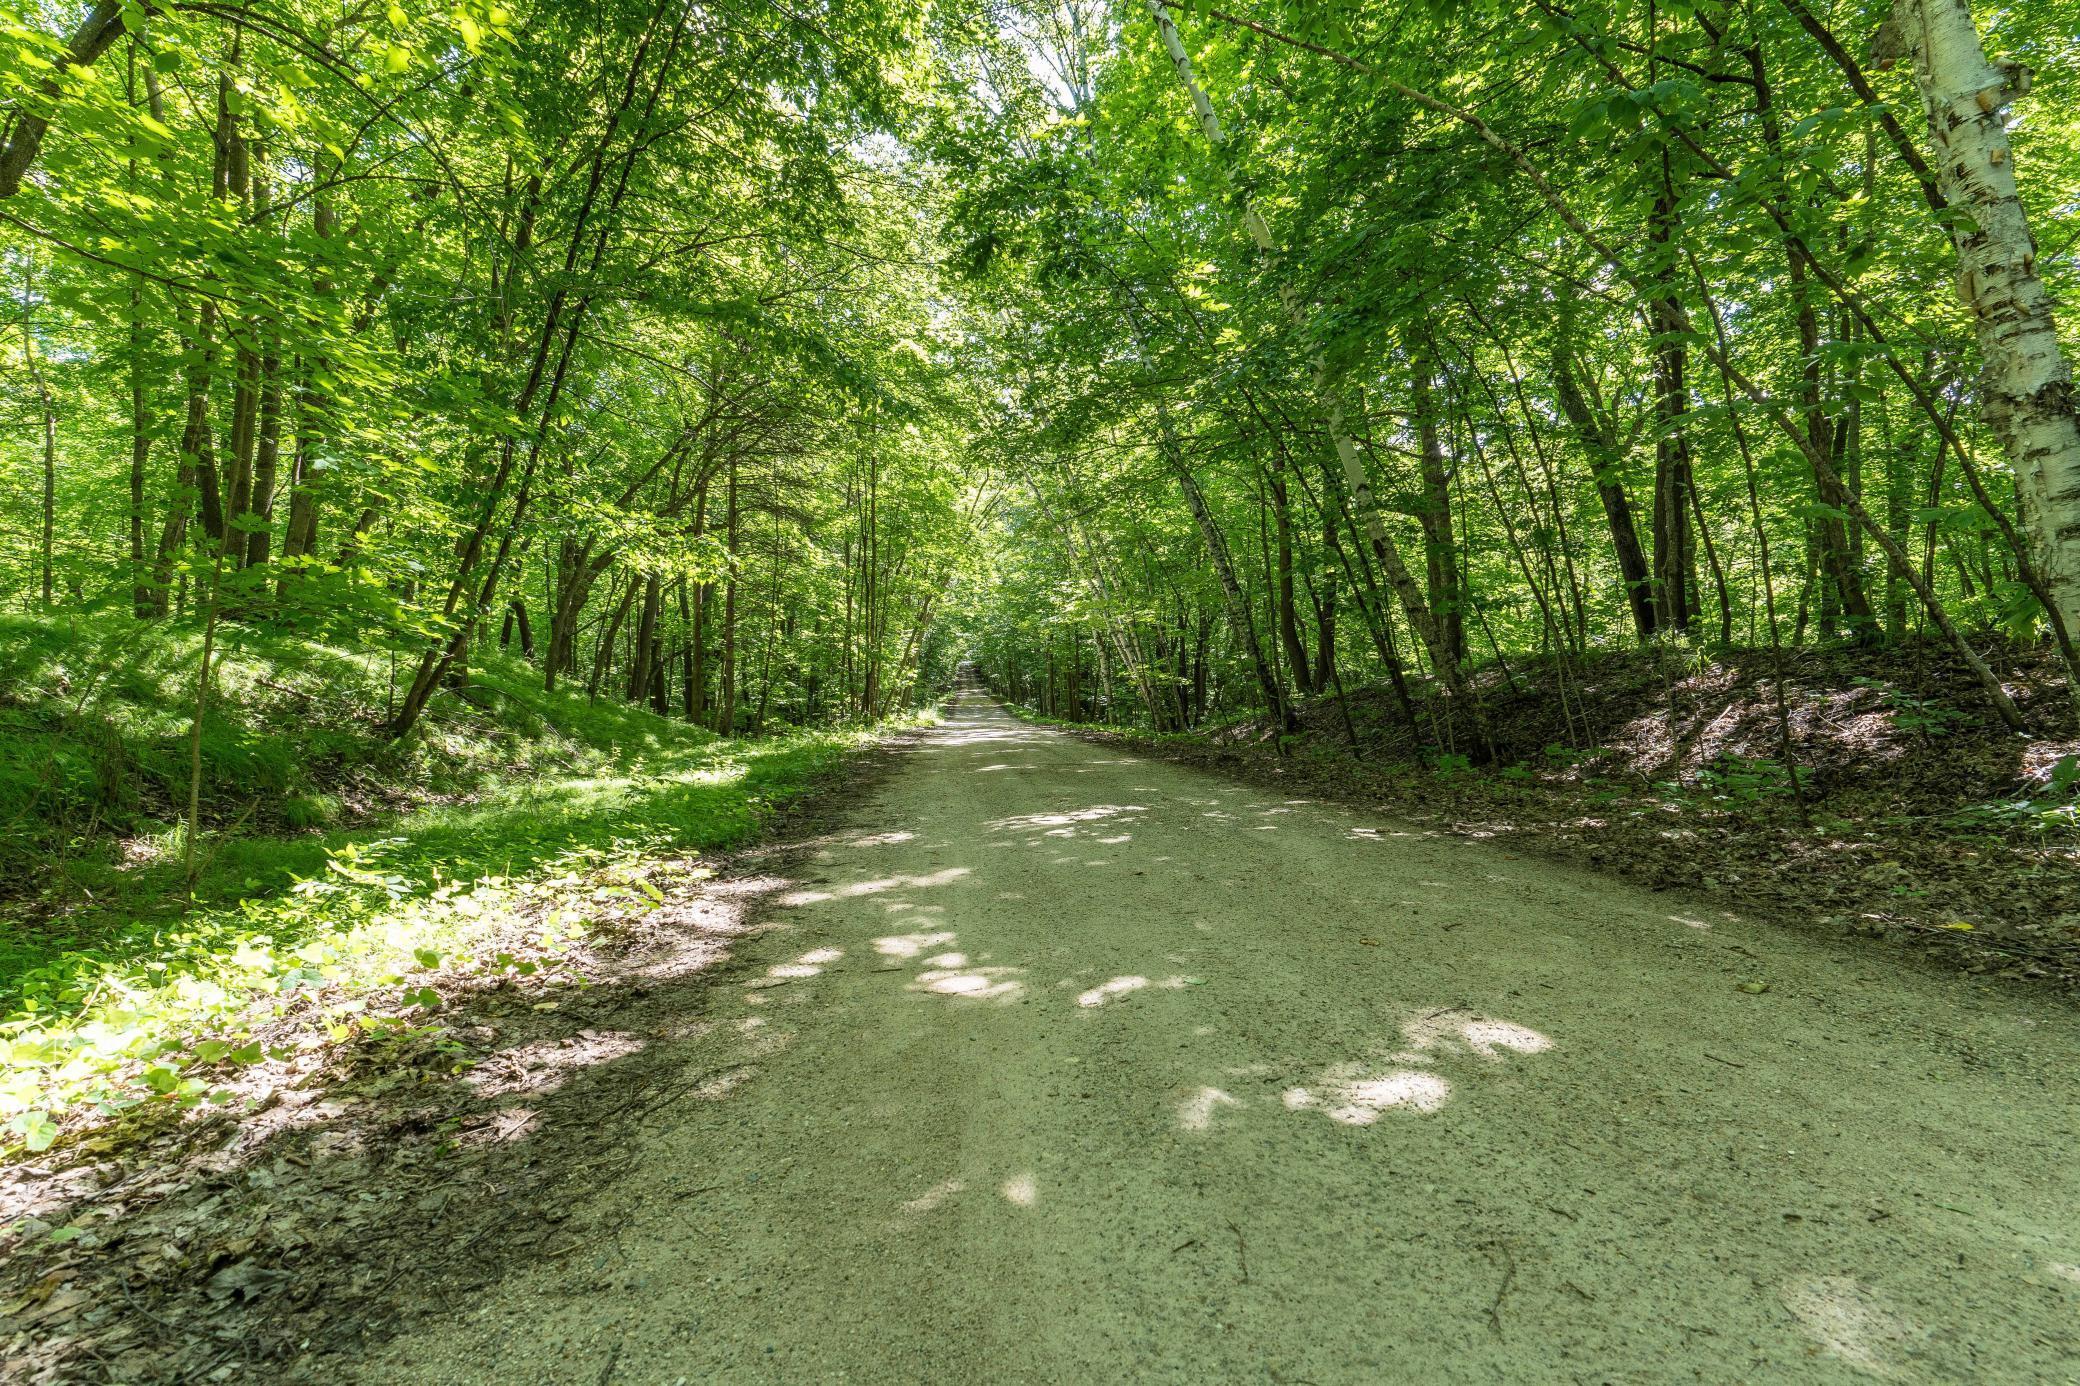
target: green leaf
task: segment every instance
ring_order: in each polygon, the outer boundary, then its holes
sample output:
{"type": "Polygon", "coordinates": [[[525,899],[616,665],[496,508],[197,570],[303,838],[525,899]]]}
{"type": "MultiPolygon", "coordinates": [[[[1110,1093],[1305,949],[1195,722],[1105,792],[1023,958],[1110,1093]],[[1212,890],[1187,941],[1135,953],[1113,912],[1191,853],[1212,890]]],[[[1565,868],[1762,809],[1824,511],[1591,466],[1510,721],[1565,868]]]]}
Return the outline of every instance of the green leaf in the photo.
{"type": "Polygon", "coordinates": [[[9,1122],[7,1129],[23,1137],[27,1150],[33,1153],[39,1153],[49,1148],[57,1138],[59,1128],[48,1112],[41,1110],[29,1110],[18,1115],[9,1122]]]}

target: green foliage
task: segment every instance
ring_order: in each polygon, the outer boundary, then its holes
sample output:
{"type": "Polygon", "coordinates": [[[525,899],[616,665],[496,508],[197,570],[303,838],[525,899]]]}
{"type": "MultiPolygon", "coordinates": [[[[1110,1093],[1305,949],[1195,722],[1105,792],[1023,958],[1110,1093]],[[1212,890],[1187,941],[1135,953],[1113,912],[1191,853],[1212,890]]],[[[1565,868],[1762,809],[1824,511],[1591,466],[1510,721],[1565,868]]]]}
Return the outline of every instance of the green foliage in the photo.
{"type": "MultiPolygon", "coordinates": [[[[1113,16],[1064,0],[949,46],[950,85],[985,89],[1002,118],[984,121],[950,98],[930,128],[934,156],[961,173],[946,205],[977,317],[973,351],[1003,391],[994,582],[963,618],[979,668],[1010,695],[1166,731],[1265,705],[1252,638],[1296,693],[1327,693],[1311,628],[1327,615],[1346,684],[1384,683],[1390,641],[1403,678],[1440,673],[1418,623],[1428,614],[1468,628],[1453,663],[1612,646],[1639,639],[1627,583],[1644,590],[1655,640],[1704,660],[1720,646],[1911,638],[1929,618],[1871,530],[1898,544],[1958,626],[2018,641],[2042,639],[2046,621],[2010,545],[2016,497],[1974,387],[1970,323],[1950,294],[1956,252],[1908,164],[1879,115],[1916,108],[1904,69],[1877,75],[1878,103],[1861,102],[1828,50],[1791,10],[1594,5],[1470,23],[1450,6],[1401,12],[1274,3],[1239,18],[1175,8],[1198,93],[1188,95],[1145,14],[1113,16]],[[1339,415],[1410,585],[1391,584],[1328,434],[1339,415]],[[1182,472],[1202,490],[1218,534],[1202,534],[1178,499],[1182,472]],[[1806,452],[1816,438],[1869,519],[1821,479],[1806,452]],[[1979,458],[1972,477],[1929,443],[1947,429],[1979,458]],[[1204,138],[1193,105],[1203,97],[1221,121],[1225,143],[1204,138]],[[1239,604],[1213,580],[1223,549],[1239,574],[1239,604]],[[1620,539],[1647,551],[1644,574],[1623,570],[1620,539]]],[[[2080,175],[2063,112],[2013,134],[2039,225],[2070,222],[2080,175]]],[[[1898,706],[1898,725],[1929,736],[1951,729],[1953,710],[1898,706]]],[[[1849,13],[1814,20],[1853,36],[1877,21],[1849,13]]],[[[2071,75],[2072,54],[2048,42],[2037,55],[2071,75]]],[[[2045,272],[2072,288],[2074,264],[2046,260],[2045,272]]]]}
{"type": "MultiPolygon", "coordinates": [[[[1923,128],[1906,72],[1879,71],[1868,103],[1813,28],[1825,20],[1855,52],[1877,13],[1670,5],[1326,7],[1267,0],[1248,19],[1180,7],[1192,93],[1142,10],[1067,0],[957,9],[833,0],[811,18],[755,0],[715,0],[674,24],[652,3],[346,7],[263,0],[245,6],[124,7],[110,41],[74,58],[57,12],[22,12],[0,49],[0,165],[23,172],[0,229],[1,596],[0,706],[0,996],[40,1006],[13,1136],[40,1141],[51,1100],[196,1099],[251,1041],[202,1057],[177,1030],[336,983],[417,1025],[463,957],[525,958],[470,921],[521,909],[504,895],[570,857],[735,841],[756,822],[762,779],[793,785],[855,729],[933,702],[962,662],[1041,716],[1186,734],[1259,737],[1264,712],[1385,688],[1450,779],[1486,757],[1480,689],[1636,642],[1657,649],[1671,716],[1718,647],[1910,640],[1930,627],[2037,642],[2047,627],[2015,539],[2031,525],[1984,403],[1974,317],[1953,295],[1963,208],[1935,212],[1907,154],[1923,128]]],[[[1998,15],[1995,37],[2037,68],[2037,96],[2009,129],[2053,298],[2074,299],[2080,151],[2071,103],[2041,100],[2080,77],[2064,2],[1998,15]]],[[[1734,811],[1778,802],[1798,772],[1766,760],[1718,760],[1693,790],[1734,811]]],[[[1893,725],[1935,739],[1973,714],[1885,689],[1893,725]]]]}
{"type": "Polygon", "coordinates": [[[2058,758],[2047,778],[2047,784],[2053,796],[2058,797],[2070,795],[2080,783],[2080,755],[2069,754],[2058,758]]]}
{"type": "Polygon", "coordinates": [[[2042,778],[2042,793],[2030,792],[2011,798],[1972,805],[1953,814],[1953,822],[1966,829],[2003,833],[2020,827],[2043,836],[2080,832],[2080,801],[2076,801],[2076,791],[2080,791],[2080,755],[2068,754],[2056,759],[2042,778]]]}
{"type": "Polygon", "coordinates": [[[279,815],[284,825],[293,829],[304,829],[330,827],[338,821],[342,812],[342,803],[336,795],[321,793],[286,796],[280,803],[279,815]]]}
{"type": "Polygon", "coordinates": [[[1800,784],[1798,777],[1805,772],[1770,759],[1723,755],[1699,770],[1695,783],[1717,804],[1738,811],[1751,809],[1770,801],[1791,797],[1800,784]]]}
{"type": "MultiPolygon", "coordinates": [[[[164,914],[178,883],[166,865],[134,860],[143,844],[119,846],[105,862],[77,864],[77,879],[96,888],[35,907],[55,911],[40,926],[0,920],[8,957],[0,1035],[0,1117],[26,1149],[48,1140],[50,1119],[83,1107],[111,1114],[141,1103],[229,1100],[236,1068],[263,1057],[255,1036],[264,1029],[278,1046],[285,1016],[303,1041],[330,1043],[414,1026],[440,1003],[426,973],[449,985],[533,970],[588,930],[602,908],[661,904],[656,864],[743,843],[773,811],[818,781],[862,738],[859,732],[807,732],[746,743],[567,693],[531,703],[532,736],[458,698],[420,729],[415,754],[366,735],[357,743],[372,754],[333,767],[361,783],[386,774],[385,796],[428,800],[405,813],[381,812],[316,835],[229,838],[197,886],[198,907],[164,914]]],[[[381,686],[347,682],[324,649],[283,639],[225,669],[225,687],[262,695],[307,661],[327,670],[334,698],[381,697],[381,686]]],[[[226,701],[228,737],[244,737],[252,762],[273,764],[309,726],[259,718],[262,705],[226,701]]],[[[148,719],[151,705],[107,701],[100,716],[148,719]]],[[[93,647],[90,635],[45,642],[58,651],[93,647]]],[[[479,670],[488,689],[525,670],[479,670]]],[[[304,795],[312,805],[340,802],[331,790],[304,795]]],[[[134,678],[121,685],[136,694],[152,684],[134,678]]]]}
{"type": "Polygon", "coordinates": [[[807,42],[794,16],[731,0],[680,27],[647,2],[514,11],[476,0],[432,11],[265,0],[238,13],[129,7],[91,62],[70,62],[58,12],[19,16],[0,55],[1,143],[27,170],[0,235],[0,366],[15,404],[0,432],[0,598],[0,1003],[13,1008],[5,1117],[25,1145],[43,1137],[28,1112],[206,1096],[267,1008],[326,996],[398,1018],[438,1002],[435,982],[385,980],[415,968],[447,975],[486,938],[519,962],[533,881],[741,841],[868,726],[932,701],[958,655],[933,620],[969,544],[974,502],[964,455],[978,393],[951,361],[955,335],[935,295],[934,182],[889,142],[906,123],[928,36],[905,6],[843,0],[821,16],[845,43],[807,42]]]}
{"type": "Polygon", "coordinates": [[[1889,710],[1893,725],[1903,731],[1926,737],[1946,736],[1959,725],[1971,720],[1967,715],[1959,711],[1916,696],[1897,686],[1878,680],[1859,678],[1854,681],[1858,686],[1878,689],[1883,702],[1889,710]]]}

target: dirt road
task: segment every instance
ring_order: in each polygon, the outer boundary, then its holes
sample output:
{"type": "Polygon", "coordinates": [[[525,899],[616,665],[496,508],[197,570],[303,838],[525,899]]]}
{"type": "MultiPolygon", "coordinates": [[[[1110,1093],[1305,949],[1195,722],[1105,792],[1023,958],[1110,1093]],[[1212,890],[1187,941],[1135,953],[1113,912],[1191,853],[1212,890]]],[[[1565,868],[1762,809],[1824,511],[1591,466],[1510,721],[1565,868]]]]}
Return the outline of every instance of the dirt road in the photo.
{"type": "Polygon", "coordinates": [[[1292,801],[1022,725],[976,699],[910,748],[878,794],[778,895],[713,1004],[690,1095],[598,1140],[638,1143],[635,1171],[571,1211],[571,1241],[362,1365],[364,1379],[469,1382],[1751,1382],[2080,1381],[2080,1029],[2068,1007],[1931,974],[1661,895],[1328,806],[1292,801]]]}

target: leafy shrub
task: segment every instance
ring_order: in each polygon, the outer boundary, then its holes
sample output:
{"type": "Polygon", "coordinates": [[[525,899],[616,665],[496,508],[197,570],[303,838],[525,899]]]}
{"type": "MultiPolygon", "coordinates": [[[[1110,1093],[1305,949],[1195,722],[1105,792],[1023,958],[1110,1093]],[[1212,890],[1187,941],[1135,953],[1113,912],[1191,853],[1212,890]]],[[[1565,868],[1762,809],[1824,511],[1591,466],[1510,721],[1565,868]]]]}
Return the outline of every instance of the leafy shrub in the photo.
{"type": "Polygon", "coordinates": [[[339,820],[344,807],[337,796],[323,792],[288,796],[282,800],[278,812],[281,821],[288,827],[301,830],[331,826],[339,820]]]}
{"type": "Polygon", "coordinates": [[[1920,698],[1893,684],[1867,677],[1857,677],[1853,681],[1856,686],[1877,690],[1881,700],[1889,710],[1892,725],[1902,731],[1930,738],[1948,735],[1954,727],[1971,723],[1972,719],[1962,712],[1944,706],[1931,699],[1920,698]]]}
{"type": "Polygon", "coordinates": [[[1699,771],[1699,785],[1713,801],[1737,810],[1751,808],[1772,800],[1790,797],[1799,783],[1794,777],[1803,773],[1770,759],[1722,755],[1699,771]]]}

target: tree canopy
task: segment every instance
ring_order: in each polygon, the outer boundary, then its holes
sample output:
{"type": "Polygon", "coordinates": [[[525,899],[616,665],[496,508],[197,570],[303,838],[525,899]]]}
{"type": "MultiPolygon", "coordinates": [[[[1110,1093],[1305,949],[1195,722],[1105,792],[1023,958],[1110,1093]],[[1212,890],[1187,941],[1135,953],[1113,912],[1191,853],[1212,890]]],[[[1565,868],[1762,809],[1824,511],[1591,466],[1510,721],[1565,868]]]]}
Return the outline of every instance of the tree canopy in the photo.
{"type": "Polygon", "coordinates": [[[12,496],[0,567],[16,600],[170,620],[287,624],[401,660],[390,730],[404,736],[487,640],[524,652],[541,675],[733,732],[878,717],[943,686],[958,659],[1049,711],[1179,728],[1384,683],[1438,743],[1481,744],[1478,668],[1536,658],[1566,672],[1599,647],[1939,640],[1979,672],[1990,705],[2021,722],[1982,650],[1988,637],[2070,646],[2080,614],[2080,442],[2055,306],[2074,278],[2076,62],[2060,6],[1968,12],[1953,0],[1817,7],[1804,0],[1431,6],[1137,3],[713,5],[103,4],[15,14],[1,56],[0,198],[12,424],[0,446],[12,496]]]}

